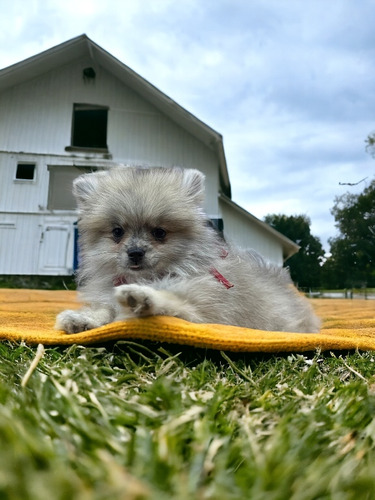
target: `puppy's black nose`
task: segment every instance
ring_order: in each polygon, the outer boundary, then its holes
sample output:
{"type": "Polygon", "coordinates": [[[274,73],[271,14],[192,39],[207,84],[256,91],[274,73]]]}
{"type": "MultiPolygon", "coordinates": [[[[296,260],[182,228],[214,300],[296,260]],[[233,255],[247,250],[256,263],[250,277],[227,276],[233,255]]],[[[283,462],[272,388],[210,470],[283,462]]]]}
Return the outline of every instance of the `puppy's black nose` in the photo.
{"type": "Polygon", "coordinates": [[[128,249],[127,253],[129,258],[129,259],[133,264],[138,265],[140,264],[145,254],[145,252],[142,248],[135,247],[128,249]]]}

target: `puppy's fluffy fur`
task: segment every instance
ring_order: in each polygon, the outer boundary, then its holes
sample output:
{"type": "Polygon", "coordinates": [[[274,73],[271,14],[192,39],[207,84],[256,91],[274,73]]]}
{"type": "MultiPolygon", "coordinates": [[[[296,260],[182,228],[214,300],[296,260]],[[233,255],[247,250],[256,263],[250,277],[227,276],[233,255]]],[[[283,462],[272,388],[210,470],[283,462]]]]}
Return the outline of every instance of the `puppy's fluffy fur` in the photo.
{"type": "Polygon", "coordinates": [[[207,218],[203,211],[204,177],[198,170],[155,168],[148,169],[126,167],[80,176],[74,183],[74,193],[78,201],[81,260],[78,275],[82,299],[88,305],[77,311],[67,310],[58,315],[55,328],[74,333],[101,326],[112,321],[137,316],[162,315],[174,316],[190,321],[228,324],[265,330],[304,332],[315,332],[319,330],[319,322],[306,299],[301,296],[293,286],[287,270],[265,263],[257,253],[230,248],[207,223],[207,218]]]}

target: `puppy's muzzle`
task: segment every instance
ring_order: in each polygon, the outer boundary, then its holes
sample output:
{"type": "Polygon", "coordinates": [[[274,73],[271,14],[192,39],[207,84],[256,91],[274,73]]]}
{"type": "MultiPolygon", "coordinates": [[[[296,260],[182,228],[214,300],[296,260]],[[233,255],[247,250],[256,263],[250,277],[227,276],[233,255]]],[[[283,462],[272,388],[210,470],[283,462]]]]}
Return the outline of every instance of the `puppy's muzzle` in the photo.
{"type": "Polygon", "coordinates": [[[128,248],[127,252],[130,263],[135,266],[139,266],[142,262],[145,254],[145,250],[141,248],[137,247],[133,247],[129,249],[128,248]]]}

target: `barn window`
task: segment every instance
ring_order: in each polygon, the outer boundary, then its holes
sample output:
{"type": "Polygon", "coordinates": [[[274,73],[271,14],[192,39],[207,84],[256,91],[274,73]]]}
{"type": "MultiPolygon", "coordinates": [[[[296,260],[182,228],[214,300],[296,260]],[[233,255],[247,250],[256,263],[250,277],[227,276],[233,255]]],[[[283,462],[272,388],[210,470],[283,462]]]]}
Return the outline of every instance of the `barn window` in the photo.
{"type": "Polygon", "coordinates": [[[104,150],[107,150],[107,132],[108,108],[109,107],[85,104],[74,104],[73,111],[72,136],[72,147],[104,150]]]}
{"type": "Polygon", "coordinates": [[[35,177],[35,173],[36,167],[35,163],[24,163],[22,162],[17,164],[15,179],[18,180],[32,181],[35,177]]]}

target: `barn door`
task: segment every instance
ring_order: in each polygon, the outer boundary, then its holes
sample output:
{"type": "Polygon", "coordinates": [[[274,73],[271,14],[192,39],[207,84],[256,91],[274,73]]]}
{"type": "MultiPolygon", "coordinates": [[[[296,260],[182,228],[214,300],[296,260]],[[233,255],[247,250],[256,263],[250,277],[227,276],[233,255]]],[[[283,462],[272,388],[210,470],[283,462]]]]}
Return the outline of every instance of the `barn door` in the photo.
{"type": "Polygon", "coordinates": [[[40,239],[39,256],[39,273],[46,275],[67,275],[72,273],[73,262],[68,262],[73,259],[71,249],[72,243],[73,229],[70,224],[62,223],[57,223],[53,224],[47,224],[43,225],[40,239]]]}

